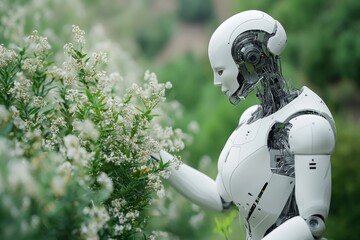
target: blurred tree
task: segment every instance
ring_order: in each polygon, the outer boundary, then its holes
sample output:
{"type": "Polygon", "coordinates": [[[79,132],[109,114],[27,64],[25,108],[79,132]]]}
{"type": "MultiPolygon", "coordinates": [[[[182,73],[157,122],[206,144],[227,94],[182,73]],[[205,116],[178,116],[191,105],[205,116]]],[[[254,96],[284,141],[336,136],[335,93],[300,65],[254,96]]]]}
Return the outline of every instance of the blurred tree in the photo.
{"type": "Polygon", "coordinates": [[[173,87],[169,92],[168,97],[172,100],[177,100],[185,107],[187,111],[192,111],[196,108],[198,103],[201,96],[202,89],[207,85],[211,85],[212,79],[212,72],[209,63],[207,59],[203,59],[194,55],[190,53],[185,53],[185,54],[168,62],[157,71],[160,80],[165,81],[172,81],[173,87]]]}
{"type": "Polygon", "coordinates": [[[178,13],[179,17],[182,21],[194,23],[202,23],[206,22],[210,20],[214,17],[214,13],[213,0],[199,0],[195,1],[191,0],[178,0],[178,13]]]}
{"type": "Polygon", "coordinates": [[[304,33],[307,37],[302,38],[303,41],[299,44],[300,62],[307,76],[316,84],[323,87],[332,83],[336,83],[344,79],[351,79],[357,83],[357,87],[360,87],[360,71],[357,65],[360,61],[360,44],[358,40],[360,36],[360,16],[357,14],[360,10],[360,2],[355,0],[347,0],[343,1],[333,1],[329,7],[318,9],[318,13],[304,33]]]}
{"type": "Polygon", "coordinates": [[[170,15],[159,15],[161,16],[156,16],[148,20],[143,22],[143,24],[139,25],[136,30],[135,39],[140,49],[139,50],[143,56],[147,57],[150,59],[154,58],[163,48],[170,38],[173,32],[174,27],[175,23],[174,18],[170,15]]]}
{"type": "Polygon", "coordinates": [[[332,157],[332,175],[333,181],[332,200],[329,219],[328,219],[326,235],[329,239],[347,239],[354,240],[359,238],[360,230],[357,226],[360,226],[360,209],[359,205],[360,199],[360,177],[359,173],[360,165],[360,149],[358,145],[360,141],[360,136],[359,125],[350,120],[344,120],[343,117],[336,117],[337,129],[337,143],[336,148],[332,157]]]}

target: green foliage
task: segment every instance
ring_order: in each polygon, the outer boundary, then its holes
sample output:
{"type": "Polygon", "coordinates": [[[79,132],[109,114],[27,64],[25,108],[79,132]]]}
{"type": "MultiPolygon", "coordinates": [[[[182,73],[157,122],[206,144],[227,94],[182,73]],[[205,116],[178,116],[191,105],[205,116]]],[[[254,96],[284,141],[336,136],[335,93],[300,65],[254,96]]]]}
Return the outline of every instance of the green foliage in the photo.
{"type": "Polygon", "coordinates": [[[231,227],[231,224],[238,214],[238,212],[236,211],[231,211],[223,220],[219,220],[216,216],[215,219],[216,227],[214,228],[214,232],[220,235],[226,239],[227,240],[229,240],[231,235],[233,231],[231,227]]]}

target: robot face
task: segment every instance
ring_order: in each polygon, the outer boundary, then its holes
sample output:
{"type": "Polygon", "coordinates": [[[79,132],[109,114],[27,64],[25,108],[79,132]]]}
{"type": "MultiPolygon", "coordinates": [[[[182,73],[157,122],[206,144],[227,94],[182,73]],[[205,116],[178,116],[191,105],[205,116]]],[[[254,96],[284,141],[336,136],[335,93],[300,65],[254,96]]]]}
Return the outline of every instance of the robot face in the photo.
{"type": "Polygon", "coordinates": [[[221,91],[227,96],[232,104],[236,105],[240,100],[245,98],[257,84],[259,78],[255,71],[249,72],[248,67],[245,62],[241,62],[240,64],[236,64],[230,52],[229,45],[228,44],[215,48],[209,48],[209,58],[211,66],[213,70],[214,76],[214,85],[221,87],[221,91]]]}
{"type": "Polygon", "coordinates": [[[214,76],[214,85],[221,87],[221,91],[229,98],[238,90],[239,86],[237,81],[238,71],[239,71],[236,64],[231,56],[230,49],[228,53],[226,50],[227,46],[226,45],[224,49],[220,47],[212,50],[214,51],[209,51],[209,58],[211,66],[213,70],[214,76]]]}

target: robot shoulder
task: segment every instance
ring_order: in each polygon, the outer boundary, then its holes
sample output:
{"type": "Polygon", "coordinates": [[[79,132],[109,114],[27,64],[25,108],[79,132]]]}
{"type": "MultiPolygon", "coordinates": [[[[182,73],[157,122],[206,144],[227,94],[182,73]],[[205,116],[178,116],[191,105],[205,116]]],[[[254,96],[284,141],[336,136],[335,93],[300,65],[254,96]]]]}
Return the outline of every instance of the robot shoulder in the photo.
{"type": "Polygon", "coordinates": [[[242,114],[239,121],[239,125],[240,125],[246,122],[259,107],[259,105],[254,105],[250,107],[245,110],[242,114]]]}
{"type": "Polygon", "coordinates": [[[291,128],[289,132],[289,141],[290,149],[293,154],[315,154],[320,155],[325,154],[329,154],[333,151],[335,144],[335,134],[332,127],[330,122],[325,118],[319,115],[309,114],[305,114],[296,117],[290,120],[291,128]]]}

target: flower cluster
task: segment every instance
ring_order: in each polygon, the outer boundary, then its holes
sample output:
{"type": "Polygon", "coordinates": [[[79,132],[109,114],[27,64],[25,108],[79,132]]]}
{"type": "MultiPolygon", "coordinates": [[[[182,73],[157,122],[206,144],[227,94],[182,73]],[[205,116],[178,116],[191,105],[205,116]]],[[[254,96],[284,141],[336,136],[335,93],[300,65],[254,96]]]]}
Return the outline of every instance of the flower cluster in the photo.
{"type": "MultiPolygon", "coordinates": [[[[184,148],[184,134],[181,130],[170,127],[163,127],[157,119],[165,100],[165,90],[172,87],[170,83],[159,83],[155,74],[147,70],[142,83],[135,83],[125,90],[119,85],[121,76],[117,73],[108,74],[102,68],[107,61],[107,55],[102,51],[89,54],[85,52],[85,32],[76,26],[72,27],[75,42],[65,44],[65,61],[60,66],[53,64],[50,55],[51,46],[46,38],[42,37],[35,31],[23,41],[23,46],[13,50],[0,45],[0,208],[8,222],[0,221],[0,225],[6,228],[6,237],[11,238],[20,232],[22,236],[44,238],[72,238],[97,239],[104,238],[127,239],[145,235],[144,230],[148,216],[145,210],[154,196],[164,197],[162,178],[168,177],[169,173],[165,164],[151,160],[151,156],[163,149],[174,153],[184,148]]],[[[178,157],[173,158],[178,166],[181,162],[178,157]]],[[[151,234],[151,239],[162,234],[151,234]]]]}
{"type": "Polygon", "coordinates": [[[110,218],[107,211],[104,206],[98,207],[97,207],[93,205],[92,207],[85,207],[83,211],[85,215],[89,216],[90,220],[90,221],[86,223],[82,223],[81,228],[81,234],[85,239],[89,239],[94,240],[99,239],[98,233],[106,224],[109,220],[110,218]]]}
{"type": "Polygon", "coordinates": [[[2,45],[0,45],[0,57],[1,55],[0,62],[0,68],[3,68],[11,64],[16,61],[16,54],[14,50],[8,49],[6,48],[2,45]]]}

